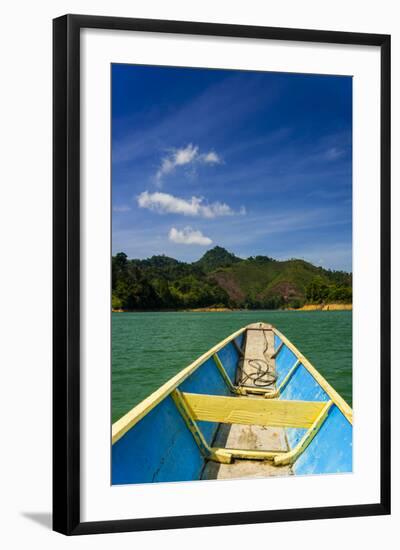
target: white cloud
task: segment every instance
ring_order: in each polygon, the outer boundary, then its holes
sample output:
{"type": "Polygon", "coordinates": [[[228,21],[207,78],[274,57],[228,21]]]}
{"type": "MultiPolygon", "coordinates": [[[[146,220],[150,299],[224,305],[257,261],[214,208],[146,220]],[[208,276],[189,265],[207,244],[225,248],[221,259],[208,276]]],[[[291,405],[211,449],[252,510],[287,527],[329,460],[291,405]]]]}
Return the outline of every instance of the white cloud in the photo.
{"type": "MultiPolygon", "coordinates": [[[[222,216],[231,216],[237,214],[230,206],[225,203],[218,202],[210,203],[204,203],[204,198],[192,196],[190,200],[186,200],[166,193],[160,192],[149,193],[148,191],[144,191],[137,198],[139,207],[146,208],[161,214],[167,213],[180,214],[187,216],[214,218],[222,216]]],[[[244,215],[245,211],[243,206],[239,213],[244,215]]]]}
{"type": "Polygon", "coordinates": [[[208,151],[210,152],[199,154],[199,146],[195,146],[190,143],[186,147],[178,149],[173,149],[168,156],[164,157],[161,162],[161,165],[157,171],[155,177],[157,185],[160,185],[164,176],[174,171],[176,167],[197,163],[212,164],[217,164],[222,162],[220,157],[213,151],[208,151]]]}
{"type": "Polygon", "coordinates": [[[211,152],[202,155],[201,158],[204,163],[213,164],[217,164],[222,162],[221,158],[213,151],[209,151],[211,152]]]}
{"type": "Polygon", "coordinates": [[[198,153],[198,146],[193,146],[192,144],[188,144],[186,148],[174,150],[176,151],[173,154],[173,159],[176,166],[188,164],[192,162],[197,157],[198,153]]]}
{"type": "Polygon", "coordinates": [[[118,213],[122,213],[127,212],[131,210],[131,207],[127,205],[121,205],[119,206],[117,205],[113,207],[113,211],[118,213]]]}
{"type": "Polygon", "coordinates": [[[194,244],[198,245],[205,246],[212,244],[212,240],[209,238],[203,235],[201,231],[192,229],[189,225],[182,230],[179,230],[174,227],[171,228],[169,232],[169,240],[175,243],[180,244],[194,244]]]}

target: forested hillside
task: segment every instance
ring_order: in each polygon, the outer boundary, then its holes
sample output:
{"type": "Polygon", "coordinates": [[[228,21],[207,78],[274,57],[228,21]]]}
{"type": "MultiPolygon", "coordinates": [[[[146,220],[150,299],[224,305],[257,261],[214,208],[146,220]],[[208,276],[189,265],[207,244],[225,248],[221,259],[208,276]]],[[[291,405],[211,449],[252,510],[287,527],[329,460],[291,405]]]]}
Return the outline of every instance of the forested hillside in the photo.
{"type": "Polygon", "coordinates": [[[221,307],[259,309],[298,308],[305,304],[338,303],[352,303],[352,275],[346,272],[327,270],[302,260],[294,259],[279,262],[267,256],[258,256],[242,259],[218,246],[206,252],[198,261],[191,263],[180,262],[165,256],[154,256],[146,260],[130,259],[121,252],[112,257],[112,309],[135,310],[179,309],[210,307],[221,307]]]}

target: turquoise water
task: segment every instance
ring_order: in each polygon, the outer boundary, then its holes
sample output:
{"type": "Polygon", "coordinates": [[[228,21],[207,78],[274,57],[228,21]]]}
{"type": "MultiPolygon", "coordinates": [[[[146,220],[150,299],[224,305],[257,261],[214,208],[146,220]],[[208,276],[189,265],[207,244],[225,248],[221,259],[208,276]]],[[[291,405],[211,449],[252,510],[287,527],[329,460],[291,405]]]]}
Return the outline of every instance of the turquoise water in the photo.
{"type": "Polygon", "coordinates": [[[317,311],[307,312],[285,311],[239,311],[235,312],[174,312],[112,313],[112,422],[116,420],[137,404],[183,368],[231,333],[252,322],[262,321],[271,323],[287,336],[292,342],[310,361],[348,403],[352,405],[352,311],[317,311]]]}

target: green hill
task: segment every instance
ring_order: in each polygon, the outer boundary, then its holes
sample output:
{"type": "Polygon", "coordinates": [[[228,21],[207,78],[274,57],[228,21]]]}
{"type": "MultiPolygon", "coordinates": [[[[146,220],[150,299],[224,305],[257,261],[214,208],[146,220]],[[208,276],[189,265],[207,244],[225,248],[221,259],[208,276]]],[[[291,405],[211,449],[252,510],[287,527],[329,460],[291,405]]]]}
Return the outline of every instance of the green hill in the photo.
{"type": "Polygon", "coordinates": [[[208,251],[196,262],[195,261],[193,265],[200,267],[204,272],[211,272],[219,268],[232,266],[236,263],[243,261],[222,247],[216,245],[214,248],[208,251]]]}
{"type": "Polygon", "coordinates": [[[259,256],[242,259],[218,246],[206,252],[198,261],[191,263],[180,262],[165,256],[154,256],[145,260],[129,260],[124,253],[120,253],[112,258],[112,268],[113,309],[178,309],[216,306],[224,307],[257,309],[261,308],[270,309],[290,307],[298,308],[305,304],[333,302],[351,303],[352,293],[351,289],[352,277],[350,273],[323,269],[303,260],[296,259],[278,261],[266,256],[259,256]]]}

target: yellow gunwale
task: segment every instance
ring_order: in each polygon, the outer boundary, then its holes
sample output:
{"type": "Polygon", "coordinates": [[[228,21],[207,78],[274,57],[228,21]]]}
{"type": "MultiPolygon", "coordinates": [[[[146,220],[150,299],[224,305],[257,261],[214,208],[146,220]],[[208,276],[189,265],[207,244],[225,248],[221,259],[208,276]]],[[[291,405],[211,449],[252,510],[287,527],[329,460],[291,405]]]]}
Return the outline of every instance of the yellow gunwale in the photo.
{"type": "Polygon", "coordinates": [[[346,402],[326,380],[300,351],[277,329],[273,326],[273,331],[280,339],[296,356],[300,362],[327,394],[335,405],[339,408],[342,413],[351,424],[353,424],[353,412],[350,406],[346,402]]]}
{"type": "Polygon", "coordinates": [[[116,443],[119,439],[174,390],[206,361],[231,341],[247,330],[247,326],[233,333],[205,353],[188,366],[183,369],[168,381],[140,403],[134,407],[112,425],[112,444],[116,443]]]}

